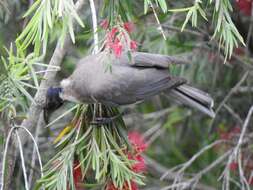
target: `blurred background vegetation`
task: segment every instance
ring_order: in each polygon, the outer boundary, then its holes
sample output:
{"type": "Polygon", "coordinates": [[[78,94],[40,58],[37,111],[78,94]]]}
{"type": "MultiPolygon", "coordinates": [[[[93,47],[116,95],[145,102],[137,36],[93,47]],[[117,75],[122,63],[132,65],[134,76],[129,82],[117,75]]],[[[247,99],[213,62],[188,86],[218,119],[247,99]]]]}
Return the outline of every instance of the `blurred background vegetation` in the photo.
{"type": "MultiPolygon", "coordinates": [[[[147,184],[139,189],[151,190],[162,189],[172,184],[176,177],[175,171],[171,171],[175,176],[168,175],[161,179],[164,174],[172,168],[187,161],[200,150],[216,140],[228,140],[230,145],[217,145],[203,153],[196,161],[191,164],[184,174],[184,178],[190,178],[208,166],[232,147],[237,141],[245,119],[250,108],[253,104],[253,79],[252,75],[253,61],[252,56],[253,50],[252,29],[253,25],[252,8],[252,2],[248,0],[230,1],[233,9],[230,13],[233,22],[244,39],[245,46],[237,39],[238,47],[234,47],[231,57],[226,57],[226,45],[219,46],[219,37],[213,37],[217,22],[214,13],[214,6],[208,6],[210,1],[200,1],[208,21],[199,15],[197,26],[192,26],[191,19],[182,32],[181,28],[186,19],[187,11],[178,10],[181,8],[190,7],[198,1],[166,1],[168,11],[163,9],[154,0],[153,4],[159,19],[166,40],[164,39],[152,9],[144,10],[145,1],[114,1],[110,0],[102,1],[96,0],[95,4],[98,15],[98,22],[109,18],[110,14],[107,9],[111,2],[119,3],[122,8],[119,13],[124,21],[132,21],[136,27],[130,37],[138,43],[139,51],[143,51],[171,55],[180,54],[187,57],[190,64],[172,67],[171,73],[182,76],[188,79],[189,83],[207,92],[214,98],[216,115],[213,119],[197,111],[176,103],[172,100],[162,96],[157,96],[143,103],[121,108],[125,112],[124,119],[129,131],[136,130],[142,133],[149,145],[145,158],[148,166],[145,182],[147,184]],[[173,9],[179,9],[176,11],[169,11],[173,9]]],[[[22,17],[32,4],[34,0],[0,0],[0,55],[4,57],[8,55],[6,51],[24,29],[29,19],[22,17]]],[[[93,46],[93,39],[91,14],[88,1],[86,2],[79,15],[86,27],[75,26],[76,42],[69,47],[56,81],[55,86],[61,79],[70,75],[79,59],[91,53],[93,46]]],[[[50,128],[43,129],[39,135],[38,144],[40,149],[43,162],[48,161],[55,152],[53,141],[62,128],[61,123],[50,128]]],[[[222,180],[218,180],[227,163],[226,158],[209,171],[204,172],[195,189],[222,189],[222,180]]],[[[253,171],[252,126],[252,120],[248,126],[247,136],[250,140],[243,150],[243,165],[249,185],[253,190],[253,181],[250,177],[253,171]]],[[[22,170],[19,166],[21,162],[17,158],[10,189],[24,189],[22,170]]],[[[60,33],[57,29],[50,32],[44,63],[48,63],[50,59],[60,33]]],[[[3,154],[4,144],[8,132],[4,120],[0,120],[0,149],[3,154]]],[[[29,168],[30,159],[32,154],[32,145],[28,143],[25,147],[25,161],[29,168]]],[[[230,164],[232,180],[238,180],[239,172],[230,164]]],[[[34,167],[34,180],[39,177],[39,170],[34,167]]],[[[241,189],[240,185],[232,184],[229,189],[241,189]]],[[[71,105],[67,104],[55,115],[63,112],[71,105]]],[[[6,72],[2,63],[0,64],[0,73],[6,72]]],[[[103,31],[99,28],[99,38],[103,39],[103,31]]],[[[19,107],[16,111],[21,112],[20,116],[25,116],[24,112],[19,107]]],[[[23,107],[29,106],[28,100],[18,100],[25,102],[23,107]]],[[[33,96],[37,90],[32,89],[28,91],[33,96]]],[[[27,52],[34,50],[27,48],[27,52]]],[[[229,35],[224,28],[225,34],[229,35]]]]}

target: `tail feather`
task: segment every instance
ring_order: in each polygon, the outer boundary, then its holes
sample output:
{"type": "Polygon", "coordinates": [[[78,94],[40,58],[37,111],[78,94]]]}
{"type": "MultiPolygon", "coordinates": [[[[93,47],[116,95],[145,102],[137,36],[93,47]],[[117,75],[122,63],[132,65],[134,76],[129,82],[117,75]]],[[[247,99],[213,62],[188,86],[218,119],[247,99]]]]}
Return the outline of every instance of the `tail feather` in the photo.
{"type": "Polygon", "coordinates": [[[208,115],[213,118],[214,116],[215,118],[215,114],[213,110],[214,101],[213,100],[208,94],[200,90],[187,85],[182,85],[170,91],[169,95],[174,97],[180,101],[181,102],[197,109],[208,115]]]}

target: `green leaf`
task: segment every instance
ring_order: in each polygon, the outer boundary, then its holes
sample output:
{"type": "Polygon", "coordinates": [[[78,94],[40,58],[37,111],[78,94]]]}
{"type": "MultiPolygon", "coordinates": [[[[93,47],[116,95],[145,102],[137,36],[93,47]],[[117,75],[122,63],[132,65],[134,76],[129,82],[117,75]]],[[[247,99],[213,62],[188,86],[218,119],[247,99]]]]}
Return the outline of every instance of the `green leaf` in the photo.
{"type": "Polygon", "coordinates": [[[35,11],[41,2],[41,0],[36,0],[24,15],[23,18],[27,17],[28,16],[34,11],[35,11]]]}
{"type": "Polygon", "coordinates": [[[164,0],[158,0],[159,4],[165,14],[167,11],[168,11],[166,1],[164,0]]]}
{"type": "Polygon", "coordinates": [[[144,0],[144,14],[146,14],[148,10],[150,1],[148,0],[144,0]]]}
{"type": "Polygon", "coordinates": [[[193,11],[191,10],[189,10],[186,16],[186,18],[182,26],[181,31],[183,31],[186,25],[191,17],[193,13],[193,11]]]}
{"type": "Polygon", "coordinates": [[[193,6],[184,8],[175,9],[171,9],[167,10],[170,12],[185,12],[190,10],[195,7],[193,6]]]}

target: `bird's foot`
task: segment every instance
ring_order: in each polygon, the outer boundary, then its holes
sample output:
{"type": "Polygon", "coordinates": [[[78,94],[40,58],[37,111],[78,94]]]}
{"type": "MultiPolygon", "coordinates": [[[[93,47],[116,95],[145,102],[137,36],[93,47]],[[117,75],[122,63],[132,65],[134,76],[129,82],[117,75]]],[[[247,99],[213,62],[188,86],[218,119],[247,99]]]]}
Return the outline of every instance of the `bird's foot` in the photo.
{"type": "Polygon", "coordinates": [[[89,123],[92,125],[104,125],[113,123],[115,120],[121,116],[121,114],[118,114],[118,115],[111,117],[97,117],[92,121],[89,123]]]}

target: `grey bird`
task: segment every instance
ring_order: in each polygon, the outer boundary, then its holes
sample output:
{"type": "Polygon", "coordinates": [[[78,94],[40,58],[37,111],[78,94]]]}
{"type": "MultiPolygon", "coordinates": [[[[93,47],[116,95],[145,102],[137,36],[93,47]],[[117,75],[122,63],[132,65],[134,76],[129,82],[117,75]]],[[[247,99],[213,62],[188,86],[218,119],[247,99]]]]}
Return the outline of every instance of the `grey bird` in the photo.
{"type": "Polygon", "coordinates": [[[185,79],[175,76],[169,75],[169,67],[173,64],[185,63],[182,59],[171,56],[139,52],[133,52],[129,58],[128,53],[124,53],[118,58],[104,52],[102,52],[97,54],[88,56],[80,60],[71,76],[61,81],[58,95],[61,99],[81,103],[101,103],[108,106],[116,106],[132,104],[134,103],[143,101],[155,95],[162,93],[192,107],[196,108],[209,116],[214,117],[213,104],[213,100],[207,93],[187,85],[185,79]],[[111,69],[107,71],[108,63],[111,69]]]}

